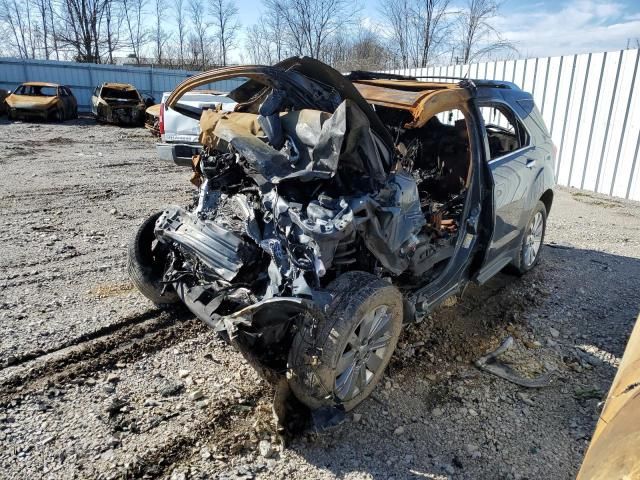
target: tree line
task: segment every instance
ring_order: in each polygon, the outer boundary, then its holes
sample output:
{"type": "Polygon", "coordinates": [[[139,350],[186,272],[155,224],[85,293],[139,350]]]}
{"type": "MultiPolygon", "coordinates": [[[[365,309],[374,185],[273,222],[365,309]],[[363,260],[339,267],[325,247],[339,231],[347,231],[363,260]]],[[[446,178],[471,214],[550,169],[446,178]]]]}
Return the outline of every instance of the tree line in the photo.
{"type": "Polygon", "coordinates": [[[0,54],[29,59],[38,58],[96,63],[114,63],[117,57],[128,56],[131,63],[200,70],[235,63],[271,64],[293,55],[305,55],[320,59],[341,70],[409,68],[438,64],[469,63],[483,58],[512,57],[517,50],[493,26],[501,10],[497,0],[465,0],[463,4],[445,0],[378,0],[377,9],[382,20],[375,22],[363,17],[363,11],[351,0],[262,0],[259,23],[241,26],[241,13],[235,0],[0,0],[0,34],[4,40],[0,54]]]}

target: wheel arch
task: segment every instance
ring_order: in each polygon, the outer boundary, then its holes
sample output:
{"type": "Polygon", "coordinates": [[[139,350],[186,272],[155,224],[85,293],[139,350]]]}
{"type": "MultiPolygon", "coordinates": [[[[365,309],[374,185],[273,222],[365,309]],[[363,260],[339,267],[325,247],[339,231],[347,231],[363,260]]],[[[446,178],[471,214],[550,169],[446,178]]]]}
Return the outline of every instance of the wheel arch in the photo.
{"type": "Polygon", "coordinates": [[[539,200],[542,201],[545,206],[547,214],[547,216],[550,212],[551,208],[553,202],[554,194],[552,189],[547,189],[542,195],[539,200]]]}

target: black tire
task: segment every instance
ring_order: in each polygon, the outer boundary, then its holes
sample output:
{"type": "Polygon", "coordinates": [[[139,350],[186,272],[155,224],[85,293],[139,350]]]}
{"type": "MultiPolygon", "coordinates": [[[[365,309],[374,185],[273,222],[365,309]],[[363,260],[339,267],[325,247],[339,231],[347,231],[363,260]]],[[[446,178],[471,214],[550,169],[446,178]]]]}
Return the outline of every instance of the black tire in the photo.
{"type": "Polygon", "coordinates": [[[15,115],[10,108],[9,110],[8,108],[7,115],[9,121],[14,121],[16,120],[16,116],[15,115]]]}
{"type": "Polygon", "coordinates": [[[60,123],[64,121],[65,117],[63,109],[59,108],[57,108],[54,112],[53,116],[53,120],[58,123],[60,123]]]}
{"type": "Polygon", "coordinates": [[[166,247],[155,240],[154,229],[156,221],[163,212],[157,212],[144,221],[130,242],[128,250],[128,272],[131,280],[141,293],[151,301],[160,306],[180,302],[179,297],[169,285],[162,294],[164,286],[162,282],[166,259],[166,247]]]}
{"type": "Polygon", "coordinates": [[[544,238],[546,231],[547,213],[546,208],[543,202],[538,201],[535,207],[532,211],[523,234],[522,242],[517,265],[515,265],[515,273],[518,275],[523,275],[535,267],[538,263],[542,253],[544,242],[544,238]],[[539,246],[532,261],[527,253],[528,249],[528,245],[531,239],[530,237],[537,214],[540,214],[542,223],[541,228],[541,234],[539,238],[539,246]]]}
{"type": "Polygon", "coordinates": [[[297,398],[304,404],[313,409],[324,407],[338,406],[347,411],[351,410],[366,398],[371,393],[382,376],[395,348],[402,329],[403,311],[403,300],[402,295],[397,288],[373,275],[365,272],[349,272],[339,277],[328,287],[335,297],[323,320],[317,326],[315,338],[309,339],[310,332],[303,328],[295,335],[288,357],[288,376],[290,387],[297,398]],[[349,339],[359,335],[359,331],[367,313],[380,311],[385,310],[385,346],[383,352],[375,353],[375,372],[368,370],[371,355],[351,348],[349,339]],[[354,360],[365,368],[365,387],[354,390],[353,395],[340,398],[338,392],[337,381],[340,374],[337,369],[339,360],[351,351],[355,356],[366,355],[366,357],[354,360]]]}

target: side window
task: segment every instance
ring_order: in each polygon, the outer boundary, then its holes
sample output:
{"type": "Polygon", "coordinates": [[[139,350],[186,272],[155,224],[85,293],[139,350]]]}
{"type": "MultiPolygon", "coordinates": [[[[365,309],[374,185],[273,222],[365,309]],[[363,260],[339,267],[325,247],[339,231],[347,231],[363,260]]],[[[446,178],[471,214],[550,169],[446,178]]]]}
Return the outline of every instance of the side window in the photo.
{"type": "Polygon", "coordinates": [[[489,144],[490,156],[491,160],[525,147],[530,144],[529,134],[524,127],[513,111],[503,104],[482,104],[479,109],[484,121],[487,136],[489,144]]]}

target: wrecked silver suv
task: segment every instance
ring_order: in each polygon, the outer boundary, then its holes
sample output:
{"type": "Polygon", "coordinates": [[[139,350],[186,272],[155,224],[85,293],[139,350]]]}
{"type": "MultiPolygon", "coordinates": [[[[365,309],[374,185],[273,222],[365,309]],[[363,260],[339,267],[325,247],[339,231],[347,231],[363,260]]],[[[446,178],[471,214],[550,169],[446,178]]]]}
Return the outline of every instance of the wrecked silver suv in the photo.
{"type": "Polygon", "coordinates": [[[152,216],[141,226],[130,246],[130,276],[142,293],[159,305],[181,301],[197,316],[235,346],[270,381],[288,384],[297,399],[314,411],[328,407],[348,411],[368,396],[379,380],[396,346],[403,324],[417,321],[448,297],[461,291],[469,280],[482,283],[509,264],[523,274],[538,262],[552,196],[554,147],[529,94],[509,83],[488,81],[439,82],[367,72],[353,72],[347,77],[314,59],[293,57],[274,66],[225,67],[192,77],[178,86],[163,106],[200,120],[202,152],[193,158],[193,183],[199,188],[191,207],[172,206],[152,216]],[[180,98],[193,88],[238,76],[249,80],[228,94],[237,104],[233,111],[201,110],[180,103],[180,98]]]}

